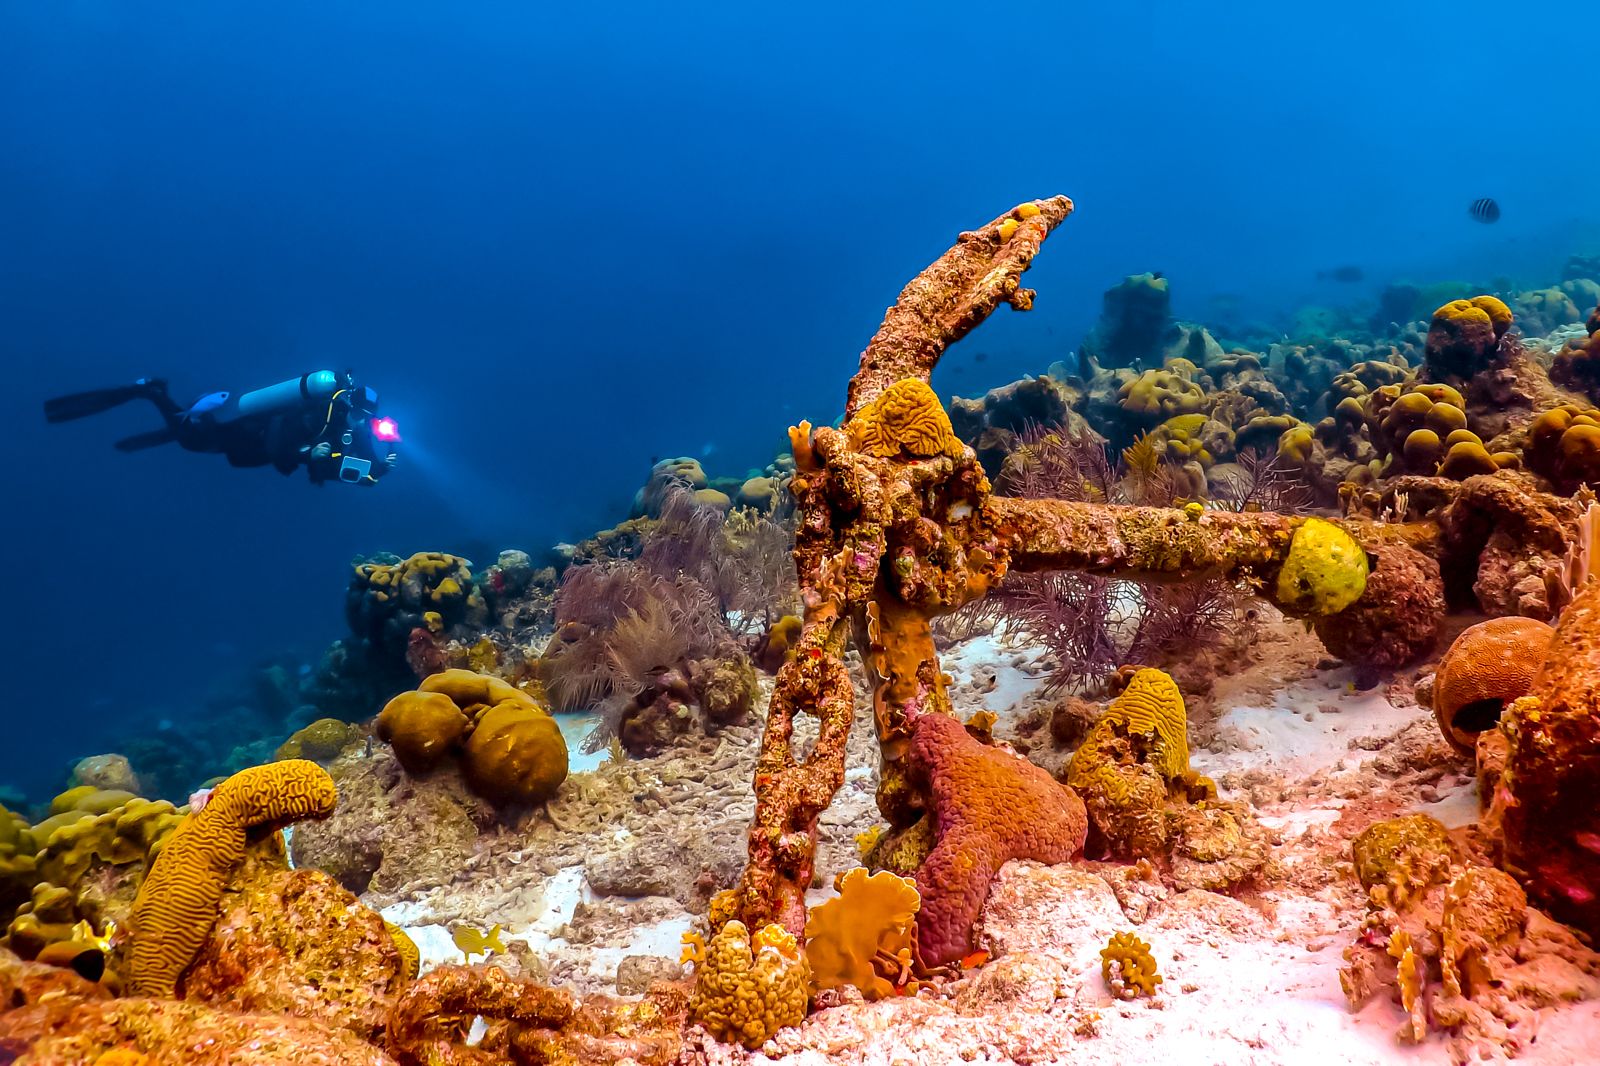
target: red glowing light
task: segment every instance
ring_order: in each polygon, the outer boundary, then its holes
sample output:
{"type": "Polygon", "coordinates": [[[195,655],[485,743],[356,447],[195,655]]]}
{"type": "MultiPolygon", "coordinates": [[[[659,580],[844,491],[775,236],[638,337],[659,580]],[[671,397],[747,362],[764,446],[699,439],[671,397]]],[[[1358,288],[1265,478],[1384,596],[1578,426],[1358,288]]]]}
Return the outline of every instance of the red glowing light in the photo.
{"type": "Polygon", "coordinates": [[[393,419],[385,417],[373,419],[371,423],[371,430],[373,435],[377,440],[389,443],[398,443],[401,439],[397,425],[393,419]]]}

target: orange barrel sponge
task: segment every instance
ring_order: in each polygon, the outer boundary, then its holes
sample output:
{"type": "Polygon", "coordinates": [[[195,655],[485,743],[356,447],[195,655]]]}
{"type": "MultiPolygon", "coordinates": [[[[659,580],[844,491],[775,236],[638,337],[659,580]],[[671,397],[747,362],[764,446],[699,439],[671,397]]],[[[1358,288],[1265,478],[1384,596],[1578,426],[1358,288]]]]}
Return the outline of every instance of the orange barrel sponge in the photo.
{"type": "Polygon", "coordinates": [[[1065,862],[1082,849],[1088,826],[1084,803],[1074,790],[1057,782],[1047,771],[1010,752],[980,743],[953,717],[929,711],[916,719],[907,766],[914,777],[926,781],[932,796],[935,845],[916,873],[916,887],[922,900],[917,919],[917,953],[927,967],[952,963],[972,952],[972,934],[1000,866],[1013,858],[1049,863],[1065,862]]]}
{"type": "Polygon", "coordinates": [[[131,914],[132,944],[125,982],[133,995],[173,998],[178,980],[192,962],[215,924],[225,884],[244,857],[247,831],[263,827],[277,828],[306,818],[325,818],[333,812],[338,797],[334,782],[325,770],[309,760],[287,760],[241,770],[215,787],[203,807],[187,816],[172,834],[152,864],[136,898],[131,914]]]}
{"type": "Polygon", "coordinates": [[[498,703],[481,713],[462,753],[462,770],[470,789],[497,805],[541,803],[553,796],[568,774],[568,749],[557,724],[551,715],[525,697],[498,703]]]}
{"type": "Polygon", "coordinates": [[[1528,693],[1554,632],[1550,624],[1522,617],[1503,617],[1482,622],[1465,629],[1448,648],[1436,672],[1432,699],[1435,716],[1445,738],[1461,753],[1473,753],[1478,733],[1493,728],[1507,705],[1528,693]]]}
{"type": "Polygon", "coordinates": [[[1425,364],[1430,377],[1469,378],[1486,367],[1495,354],[1500,340],[1512,325],[1512,313],[1505,303],[1494,297],[1485,295],[1466,300],[1456,300],[1439,307],[1434,314],[1425,343],[1425,364]]]}
{"type": "Polygon", "coordinates": [[[375,732],[380,739],[390,744],[399,762],[410,774],[421,774],[430,771],[453,751],[470,726],[470,720],[449,696],[439,692],[409,691],[399,694],[389,701],[377,717],[375,732]]]}

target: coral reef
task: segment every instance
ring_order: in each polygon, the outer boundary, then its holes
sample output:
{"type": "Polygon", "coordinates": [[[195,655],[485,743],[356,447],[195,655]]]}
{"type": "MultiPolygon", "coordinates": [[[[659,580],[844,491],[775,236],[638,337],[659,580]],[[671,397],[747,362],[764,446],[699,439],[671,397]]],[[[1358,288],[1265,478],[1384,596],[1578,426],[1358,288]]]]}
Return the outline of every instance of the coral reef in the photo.
{"type": "Polygon", "coordinates": [[[1475,862],[1453,843],[1442,825],[1425,815],[1413,815],[1375,824],[1354,840],[1355,872],[1368,894],[1367,913],[1355,943],[1346,950],[1340,980],[1351,1010],[1357,1010],[1382,989],[1393,991],[1407,1016],[1399,1037],[1418,1044],[1433,1030],[1446,1031],[1455,1061],[1513,1055],[1524,1048],[1534,1028],[1533,1013],[1549,1003],[1600,996],[1600,958],[1573,933],[1529,906],[1521,887],[1502,871],[1475,862]]]}
{"type": "Polygon", "coordinates": [[[1479,296],[1469,299],[1453,300],[1434,311],[1426,342],[1426,367],[1433,380],[1468,379],[1488,366],[1513,320],[1512,312],[1503,302],[1493,296],[1479,296]]]}

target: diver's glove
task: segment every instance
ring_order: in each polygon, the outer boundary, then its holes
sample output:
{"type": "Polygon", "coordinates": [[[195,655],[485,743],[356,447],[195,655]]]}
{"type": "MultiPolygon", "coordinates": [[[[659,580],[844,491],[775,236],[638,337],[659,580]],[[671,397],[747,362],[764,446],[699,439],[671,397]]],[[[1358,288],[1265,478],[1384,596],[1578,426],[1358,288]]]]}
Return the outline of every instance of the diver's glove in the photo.
{"type": "Polygon", "coordinates": [[[329,459],[332,454],[332,445],[326,442],[320,442],[310,449],[309,458],[315,461],[324,461],[329,459]]]}

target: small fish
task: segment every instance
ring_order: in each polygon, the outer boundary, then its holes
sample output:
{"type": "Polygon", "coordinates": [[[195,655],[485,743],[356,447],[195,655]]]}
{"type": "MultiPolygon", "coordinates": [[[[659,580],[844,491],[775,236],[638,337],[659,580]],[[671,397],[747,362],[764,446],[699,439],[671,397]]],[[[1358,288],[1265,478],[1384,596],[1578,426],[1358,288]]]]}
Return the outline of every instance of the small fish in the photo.
{"type": "Polygon", "coordinates": [[[1489,224],[1497,222],[1501,214],[1500,207],[1494,199],[1485,197],[1473,201],[1469,207],[1469,216],[1480,223],[1489,224]]]}
{"type": "Polygon", "coordinates": [[[495,924],[487,934],[466,926],[458,926],[452,934],[454,944],[470,960],[473,955],[487,955],[490,950],[503,954],[506,950],[499,936],[501,929],[500,924],[495,924]]]}
{"type": "Polygon", "coordinates": [[[1318,281],[1331,281],[1341,283],[1356,283],[1364,280],[1364,272],[1361,267],[1354,265],[1344,265],[1327,270],[1318,271],[1316,277],[1318,281]]]}
{"type": "Polygon", "coordinates": [[[987,352],[977,352],[974,357],[975,361],[981,363],[987,361],[988,357],[989,357],[987,352]]]}
{"type": "Polygon", "coordinates": [[[974,969],[983,966],[990,958],[989,952],[980,949],[958,960],[960,967],[964,970],[974,969]]]}

